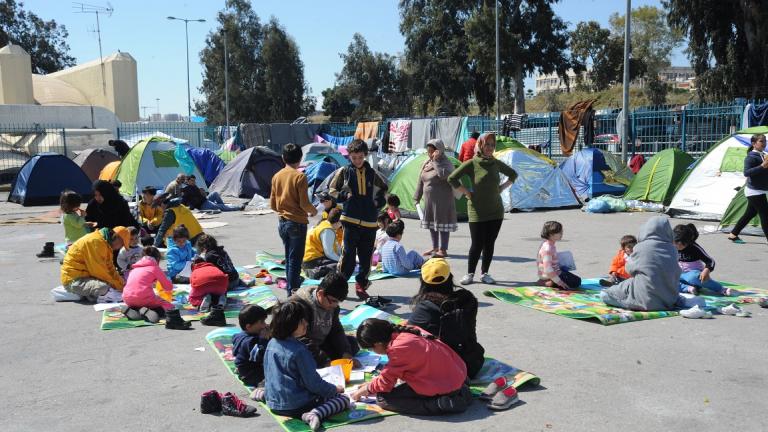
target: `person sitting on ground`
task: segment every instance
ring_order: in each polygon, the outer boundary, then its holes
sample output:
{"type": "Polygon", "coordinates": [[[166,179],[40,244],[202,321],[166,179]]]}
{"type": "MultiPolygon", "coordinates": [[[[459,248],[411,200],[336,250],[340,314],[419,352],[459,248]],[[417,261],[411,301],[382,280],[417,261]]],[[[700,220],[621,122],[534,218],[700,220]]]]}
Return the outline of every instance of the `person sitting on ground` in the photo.
{"type": "Polygon", "coordinates": [[[108,143],[109,146],[114,147],[115,151],[121,159],[130,151],[130,148],[126,142],[122,140],[109,140],[108,143]]]}
{"type": "Polygon", "coordinates": [[[150,185],[142,189],[141,198],[138,203],[139,213],[139,220],[141,227],[150,233],[156,233],[162,221],[163,215],[163,209],[154,205],[156,194],[156,189],[150,185]]]}
{"type": "Polygon", "coordinates": [[[389,194],[386,199],[387,206],[386,211],[392,221],[399,221],[401,218],[401,213],[399,207],[401,203],[399,197],[394,194],[389,194]]]}
{"type": "Polygon", "coordinates": [[[621,238],[620,243],[621,248],[613,258],[609,270],[609,279],[600,279],[599,284],[604,287],[615,285],[622,281],[631,277],[625,268],[629,261],[635,245],[637,244],[637,240],[635,236],[631,235],[626,235],[621,238]]]}
{"type": "Polygon", "coordinates": [[[186,177],[186,184],[181,190],[181,196],[182,204],[186,205],[189,209],[206,211],[215,210],[226,212],[231,211],[243,210],[245,207],[244,205],[232,206],[225,204],[218,192],[212,192],[206,196],[203,190],[196,185],[196,175],[190,175],[186,177]]]}
{"type": "Polygon", "coordinates": [[[80,208],[82,201],[82,197],[76,192],[70,190],[66,190],[61,193],[60,200],[61,220],[64,230],[65,244],[69,246],[82,237],[89,233],[96,224],[93,222],[87,222],[83,216],[84,212],[80,208]]]}
{"type": "Polygon", "coordinates": [[[356,401],[363,397],[375,394],[377,403],[381,408],[402,414],[419,415],[438,415],[464,412],[472,402],[472,394],[467,384],[467,370],[464,362],[454,350],[431,334],[418,327],[395,325],[388,321],[374,318],[364,320],[357,330],[357,338],[362,348],[373,350],[376,354],[388,356],[388,362],[377,376],[368,383],[362,385],[352,393],[351,398],[356,401]],[[397,385],[400,380],[403,384],[397,385]]]}
{"type": "Polygon", "coordinates": [[[240,281],[239,273],[235,267],[229,255],[225,250],[223,246],[218,245],[217,241],[213,236],[206,234],[201,234],[196,244],[196,248],[198,252],[198,256],[193,260],[195,263],[202,262],[212,263],[228,276],[228,290],[233,290],[246,285],[240,281]]]}
{"type": "Polygon", "coordinates": [[[174,283],[185,284],[189,283],[189,277],[180,274],[188,265],[191,266],[191,262],[196,254],[196,251],[189,240],[189,232],[184,225],[180,225],[173,230],[172,237],[168,243],[169,245],[166,255],[167,267],[166,274],[174,283]]]}
{"type": "Polygon", "coordinates": [[[314,358],[318,369],[327,366],[331,360],[343,358],[351,359],[359,351],[359,347],[354,337],[346,335],[339,319],[340,308],[339,304],[347,298],[348,292],[348,283],[343,274],[337,271],[333,271],[324,277],[319,286],[305,286],[298,290],[291,298],[305,301],[312,312],[312,321],[308,332],[305,337],[299,339],[304,342],[314,358]]]}
{"type": "Polygon", "coordinates": [[[576,289],[580,287],[581,283],[581,278],[570,272],[564,267],[560,266],[557,250],[555,245],[557,241],[561,240],[563,236],[563,225],[556,221],[549,221],[544,224],[541,234],[541,238],[544,239],[540,247],[537,257],[538,276],[540,285],[554,288],[567,289],[576,289]]]}
{"type": "Polygon", "coordinates": [[[412,250],[407,252],[401,243],[404,231],[404,223],[401,219],[393,222],[387,227],[386,232],[389,238],[381,249],[382,267],[383,271],[390,274],[402,276],[407,274],[411,271],[420,268],[424,262],[423,256],[416,251],[412,250]]]}
{"type": "Polygon", "coordinates": [[[387,235],[386,230],[389,225],[392,221],[390,217],[387,212],[383,211],[377,216],[377,224],[378,228],[376,232],[375,242],[374,247],[374,251],[375,261],[380,262],[381,253],[381,249],[385,243],[389,240],[389,236],[387,235]]]}
{"type": "Polygon", "coordinates": [[[232,352],[238,378],[247,386],[258,386],[264,379],[264,356],[269,339],[269,329],[266,323],[267,311],[258,305],[248,304],[241,309],[238,318],[239,324],[242,331],[234,335],[232,352]]]}
{"type": "Polygon", "coordinates": [[[177,200],[169,199],[167,194],[161,194],[154,200],[154,205],[160,207],[164,213],[154,241],[154,246],[159,248],[163,246],[166,238],[172,234],[174,229],[181,225],[185,226],[189,232],[191,241],[194,246],[198,238],[203,232],[201,225],[189,209],[177,200]]]}
{"type": "Polygon", "coordinates": [[[694,224],[679,224],[673,229],[674,243],[678,253],[678,263],[682,272],[680,278],[680,292],[697,295],[703,290],[715,295],[728,296],[735,296],[740,294],[732,288],[726,288],[720,283],[714,280],[710,276],[715,267],[715,261],[696,241],[699,235],[697,228],[694,224]]]}
{"type": "Polygon", "coordinates": [[[158,249],[152,246],[143,248],[143,257],[133,265],[132,269],[128,276],[123,292],[123,300],[125,305],[121,310],[126,317],[131,320],[145,320],[152,323],[156,323],[165,316],[167,329],[190,329],[192,323],[182,320],[178,307],[169,301],[172,297],[173,284],[160,268],[159,263],[161,255],[158,249]],[[163,292],[156,293],[155,289],[158,284],[163,292]]]}
{"type": "Polygon", "coordinates": [[[130,235],[126,227],[119,226],[112,229],[106,228],[99,229],[82,237],[73,244],[67,251],[60,270],[61,282],[66,291],[78,295],[92,302],[102,302],[121,301],[120,293],[124,286],[124,282],[114,265],[114,252],[130,242],[130,235]]]}
{"type": "Polygon", "coordinates": [[[228,284],[228,279],[226,274],[213,264],[208,262],[199,262],[192,265],[191,275],[189,279],[190,286],[189,303],[198,308],[199,311],[210,311],[210,313],[200,321],[202,325],[211,326],[227,326],[224,310],[227,300],[226,296],[228,284]]]}
{"type": "Polygon", "coordinates": [[[322,221],[316,226],[311,229],[307,235],[306,245],[302,264],[302,268],[307,276],[312,279],[320,279],[332,271],[337,267],[341,252],[342,244],[338,234],[341,229],[341,224],[340,220],[341,212],[333,207],[330,211],[327,219],[322,221]]]}
{"type": "Polygon", "coordinates": [[[93,188],[94,198],[87,204],[85,219],[89,222],[94,222],[98,228],[113,228],[117,226],[133,226],[139,228],[140,226],[134,217],[127,203],[110,182],[103,180],[98,180],[93,183],[93,188]]]}
{"type": "Polygon", "coordinates": [[[296,300],[290,301],[274,306],[271,324],[272,339],[268,343],[264,358],[265,388],[255,389],[251,396],[255,400],[264,401],[273,414],[300,419],[309,425],[314,432],[319,429],[323,419],[352,408],[352,403],[344,393],[344,386],[331,384],[322,379],[316,370],[316,364],[305,344],[297,340],[306,334],[311,320],[311,312],[305,302],[296,300]]]}
{"type": "Polygon", "coordinates": [[[167,199],[172,199],[181,198],[182,190],[186,184],[186,175],[180,172],[165,188],[164,192],[167,196],[167,199]]]}
{"type": "Polygon", "coordinates": [[[117,259],[117,266],[122,275],[126,275],[131,268],[131,266],[140,260],[144,256],[143,249],[139,244],[139,230],[135,227],[127,227],[130,234],[130,243],[123,247],[118,254],[117,259]]]}

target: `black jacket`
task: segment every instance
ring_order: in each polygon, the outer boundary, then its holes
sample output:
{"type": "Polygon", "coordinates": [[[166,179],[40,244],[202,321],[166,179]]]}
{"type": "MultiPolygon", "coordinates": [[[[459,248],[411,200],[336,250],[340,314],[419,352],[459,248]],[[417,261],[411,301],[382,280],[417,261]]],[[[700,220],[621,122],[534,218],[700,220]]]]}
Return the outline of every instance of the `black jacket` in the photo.
{"type": "Polygon", "coordinates": [[[744,174],[747,178],[747,182],[748,186],[754,189],[765,191],[768,191],[768,168],[763,168],[761,165],[763,161],[763,157],[761,153],[757,151],[750,151],[744,161],[744,174]]]}

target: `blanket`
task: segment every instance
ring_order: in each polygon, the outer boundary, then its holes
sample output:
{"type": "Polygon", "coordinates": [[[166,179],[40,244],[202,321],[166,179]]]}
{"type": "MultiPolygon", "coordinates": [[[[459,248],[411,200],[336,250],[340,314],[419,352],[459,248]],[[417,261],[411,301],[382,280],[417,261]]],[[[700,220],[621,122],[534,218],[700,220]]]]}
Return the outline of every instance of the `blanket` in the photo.
{"type": "MultiPolygon", "coordinates": [[[[256,253],[256,266],[264,269],[274,277],[286,278],[284,258],[284,254],[275,254],[261,251],[256,253]]],[[[381,264],[376,267],[371,269],[368,279],[372,281],[397,277],[418,277],[420,274],[420,270],[415,270],[404,276],[397,276],[381,271],[381,264]]],[[[305,278],[301,286],[312,285],[318,285],[320,280],[305,278]]],[[[348,281],[352,283],[356,281],[353,274],[348,281]]]]}

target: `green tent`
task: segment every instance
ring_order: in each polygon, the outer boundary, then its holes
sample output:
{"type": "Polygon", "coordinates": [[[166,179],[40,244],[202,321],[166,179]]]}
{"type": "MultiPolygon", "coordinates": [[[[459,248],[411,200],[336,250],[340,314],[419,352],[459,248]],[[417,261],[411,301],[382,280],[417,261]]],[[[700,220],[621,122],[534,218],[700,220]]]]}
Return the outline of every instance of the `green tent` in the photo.
{"type": "Polygon", "coordinates": [[[496,135],[496,152],[500,151],[513,148],[528,148],[518,141],[510,137],[500,135],[496,135]]]}
{"type": "MultiPolygon", "coordinates": [[[[389,184],[388,193],[397,195],[400,200],[400,207],[401,214],[405,217],[418,218],[418,216],[413,199],[422,166],[428,157],[426,153],[422,153],[413,155],[400,164],[400,165],[391,175],[389,179],[389,184]]],[[[463,195],[461,198],[456,200],[456,206],[457,216],[459,220],[467,220],[467,204],[466,199],[463,195]]],[[[461,164],[457,159],[447,156],[454,166],[457,167],[461,164]]]]}
{"type": "MultiPolygon", "coordinates": [[[[746,211],[747,207],[747,200],[744,191],[744,186],[737,193],[731,201],[724,214],[720,222],[720,229],[724,231],[730,231],[746,211]]],[[[754,216],[747,225],[742,232],[743,234],[756,235],[764,235],[761,228],[759,216],[754,216]]]]}
{"type": "Polygon", "coordinates": [[[690,155],[676,148],[671,148],[659,152],[646,162],[641,169],[634,177],[623,197],[626,200],[638,200],[662,203],[667,206],[670,202],[679,183],[685,175],[688,167],[695,161],[690,155]]]}
{"type": "Polygon", "coordinates": [[[220,150],[220,151],[215,152],[220,159],[226,164],[232,161],[238,154],[237,152],[224,150],[220,150]]]}

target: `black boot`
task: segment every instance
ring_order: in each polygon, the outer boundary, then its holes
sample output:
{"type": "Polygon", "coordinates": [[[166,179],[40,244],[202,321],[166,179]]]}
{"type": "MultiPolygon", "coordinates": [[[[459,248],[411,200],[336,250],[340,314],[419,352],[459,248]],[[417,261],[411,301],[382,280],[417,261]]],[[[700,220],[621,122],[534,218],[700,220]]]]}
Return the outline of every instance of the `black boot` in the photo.
{"type": "Polygon", "coordinates": [[[186,330],[190,329],[192,325],[191,322],[184,321],[181,317],[179,309],[174,309],[166,311],[166,320],[165,327],[166,329],[181,330],[186,330]]]}
{"type": "Polygon", "coordinates": [[[205,317],[200,320],[201,324],[207,326],[226,326],[227,323],[223,307],[220,305],[213,305],[209,314],[205,317]]]}
{"type": "Polygon", "coordinates": [[[55,255],[54,247],[54,243],[52,242],[46,242],[41,252],[35,255],[39,258],[53,258],[55,255]]]}

